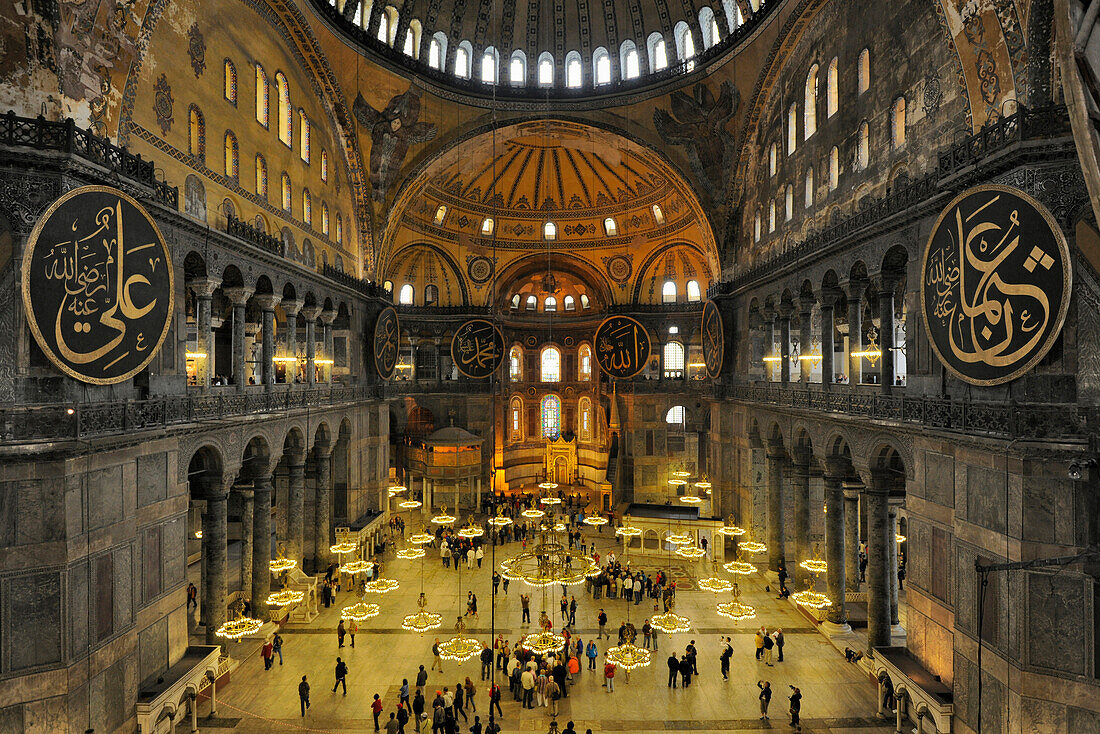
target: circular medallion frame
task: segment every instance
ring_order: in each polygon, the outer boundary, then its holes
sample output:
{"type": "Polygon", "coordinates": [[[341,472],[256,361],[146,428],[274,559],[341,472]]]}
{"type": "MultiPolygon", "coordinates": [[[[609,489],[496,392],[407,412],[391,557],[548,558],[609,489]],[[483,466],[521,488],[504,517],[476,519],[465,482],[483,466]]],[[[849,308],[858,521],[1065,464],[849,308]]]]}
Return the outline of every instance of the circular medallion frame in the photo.
{"type": "Polygon", "coordinates": [[[717,378],[721,373],[724,360],[725,339],[724,334],[724,322],[717,304],[713,301],[708,300],[704,306],[701,321],[701,328],[700,332],[702,347],[703,360],[707,374],[711,378],[717,378]]]}
{"type": "MultiPolygon", "coordinates": [[[[939,361],[955,376],[971,385],[994,386],[1010,382],[1027,373],[1048,354],[1063,328],[1072,292],[1072,263],[1065,235],[1048,209],[1029,194],[1013,187],[991,184],[971,188],[955,197],[939,215],[926,244],[921,261],[920,302],[926,336],[939,361]],[[980,311],[986,322],[980,330],[971,325],[973,345],[977,348],[979,336],[986,343],[1002,329],[999,322],[1004,321],[1005,341],[1013,345],[1016,324],[1007,325],[1010,318],[1022,318],[1018,331],[1025,335],[1038,327],[1025,328],[1031,312],[1025,307],[1013,311],[1010,296],[1048,304],[1046,319],[1039,333],[1015,351],[1025,353],[1003,364],[992,364],[975,354],[960,359],[958,345],[953,346],[949,323],[968,317],[965,313],[955,315],[961,304],[951,304],[952,294],[966,285],[960,266],[961,251],[952,257],[951,249],[960,249],[960,241],[968,243],[978,239],[979,253],[968,250],[966,264],[984,266],[989,270],[977,279],[982,291],[982,304],[974,303],[969,310],[980,311]],[[988,297],[992,285],[1004,294],[1004,301],[990,305],[988,297]],[[992,264],[981,260],[989,245],[996,254],[992,264]],[[979,199],[972,208],[960,209],[969,199],[979,199]],[[1013,279],[1022,275],[1033,282],[1021,284],[1013,279]],[[1051,295],[1057,295],[1057,307],[1049,308],[1051,295]],[[999,213],[1007,228],[993,222],[999,213]],[[969,222],[979,214],[983,217],[971,226],[969,222]],[[1000,286],[1015,291],[1008,295],[1000,286]],[[1006,250],[997,252],[1007,242],[1006,250]]],[[[991,348],[980,348],[980,352],[990,352],[991,348]]]]}
{"type": "Polygon", "coordinates": [[[597,328],[593,338],[593,351],[600,368],[609,376],[620,379],[631,379],[646,368],[652,351],[652,341],[647,329],[642,323],[631,317],[623,315],[614,315],[604,319],[597,328]],[[644,337],[644,350],[640,345],[639,335],[644,337]],[[629,344],[628,336],[634,336],[634,345],[629,344]],[[615,355],[619,355],[619,364],[615,365],[615,355]]]}
{"type": "Polygon", "coordinates": [[[377,372],[382,379],[387,380],[392,378],[399,360],[400,342],[400,325],[398,315],[394,307],[388,306],[379,313],[375,323],[372,342],[374,359],[377,372]]]}
{"type": "Polygon", "coordinates": [[[483,319],[472,319],[465,322],[456,330],[451,342],[450,350],[452,359],[460,374],[473,379],[484,379],[489,377],[499,368],[503,361],[505,348],[503,336],[499,328],[490,321],[483,319]],[[486,355],[481,354],[489,338],[492,342],[491,352],[486,355]]]}
{"type": "Polygon", "coordinates": [[[27,240],[22,262],[21,287],[24,310],[31,333],[50,362],[65,374],[84,383],[103,385],[122,383],[146,368],[162,347],[175,316],[175,283],[171,252],[155,220],[139,202],[126,193],[112,187],[91,185],[76,188],[60,196],[40,217],[27,240]],[[57,263],[51,268],[43,264],[59,245],[50,245],[50,254],[44,257],[39,246],[43,237],[58,243],[67,242],[74,247],[68,258],[73,273],[64,281],[83,284],[83,314],[76,312],[76,297],[67,308],[68,297],[80,295],[62,284],[62,293],[46,284],[58,278],[46,275],[47,268],[57,275],[57,263]],[[64,223],[56,220],[73,213],[85,202],[98,229],[81,239],[77,239],[77,218],[64,223]],[[103,261],[89,265],[92,256],[76,254],[76,244],[102,234],[103,261]],[[120,333],[93,351],[81,353],[75,350],[87,346],[93,332],[100,336],[104,329],[120,333]],[[157,297],[147,303],[134,303],[143,290],[168,294],[166,306],[160,307],[157,297]],[[43,333],[38,314],[52,306],[54,313],[49,315],[52,340],[43,333]],[[113,240],[105,230],[111,217],[107,202],[114,198],[116,221],[113,240]],[[126,281],[115,289],[116,303],[108,307],[111,270],[116,279],[126,281]],[[96,327],[79,319],[80,315],[91,316],[94,312],[86,309],[104,307],[96,327]],[[148,264],[148,274],[125,275],[128,266],[141,268],[148,264]],[[137,230],[137,247],[124,251],[129,234],[137,230]],[[63,342],[62,334],[69,330],[75,333],[74,348],[63,342]],[[129,348],[109,362],[101,363],[123,345],[129,348]],[[142,347],[147,326],[157,337],[142,347]],[[128,338],[127,324],[136,324],[136,336],[128,338]],[[75,315],[66,330],[64,310],[75,315]],[[141,359],[127,357],[136,352],[147,352],[141,359]],[[114,256],[105,250],[113,246],[119,248],[114,256]],[[100,365],[98,375],[90,372],[92,365],[100,365]],[[36,265],[43,265],[42,272],[36,276],[36,265]],[[100,292],[106,294],[102,303],[97,296],[100,292]],[[83,269],[77,274],[77,261],[83,269]],[[69,352],[67,359],[58,352],[69,352]],[[128,257],[138,251],[142,255],[128,257]]]}

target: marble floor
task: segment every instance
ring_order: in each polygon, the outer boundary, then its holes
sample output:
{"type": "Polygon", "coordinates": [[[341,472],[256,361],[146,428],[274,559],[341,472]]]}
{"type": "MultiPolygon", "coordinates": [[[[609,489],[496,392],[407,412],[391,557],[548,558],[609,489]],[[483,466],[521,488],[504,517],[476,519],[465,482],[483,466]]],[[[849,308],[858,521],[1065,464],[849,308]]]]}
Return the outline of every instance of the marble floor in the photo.
{"type": "MultiPolygon", "coordinates": [[[[759,574],[742,581],[743,600],[756,608],[757,619],[735,623],[715,614],[716,595],[696,589],[695,580],[715,573],[715,564],[672,558],[671,572],[686,588],[678,593],[677,611],[693,620],[690,633],[660,636],[653,666],[617,676],[614,693],[602,688],[602,673],[583,668],[559,706],[559,730],[571,719],[577,731],[694,732],[790,731],[786,697],[792,684],[802,689],[803,731],[874,734],[894,731],[887,721],[874,718],[876,688],[862,669],[847,662],[796,607],[764,591],[765,579],[759,574]],[[680,652],[693,638],[699,651],[699,674],[688,689],[668,689],[665,661],[670,648],[680,652]],[[786,641],[784,662],[768,667],[754,659],[753,631],[761,625],[783,628],[786,641]],[[768,723],[758,719],[758,680],[770,680],[774,694],[768,723]],[[722,681],[719,665],[721,635],[731,635],[734,652],[729,681],[722,681]]],[[[488,553],[481,569],[443,568],[438,549],[429,548],[425,560],[404,561],[387,552],[383,575],[399,580],[401,588],[381,597],[382,614],[363,624],[353,647],[338,648],[335,631],[341,608],[358,600],[346,591],[311,624],[284,627],[283,664],[265,672],[256,642],[228,643],[241,664],[217,694],[217,715],[209,719],[210,701],[200,704],[200,730],[242,733],[292,731],[359,733],[374,731],[369,706],[376,692],[386,704],[383,720],[395,709],[402,678],[414,680],[419,665],[431,667],[433,639],[451,637],[457,616],[465,611],[467,591],[477,594],[480,618],[468,620],[468,632],[487,641],[494,628],[512,642],[532,626],[521,624],[520,583],[512,582],[506,595],[502,588],[493,605],[491,590],[492,564],[488,553]],[[416,610],[416,598],[422,589],[428,597],[428,609],[444,615],[444,626],[434,634],[419,635],[401,630],[401,617],[416,610]],[[347,696],[331,691],[336,656],[342,656],[349,668],[347,696]],[[310,680],[312,706],[305,718],[300,717],[297,689],[302,674],[310,680]]],[[[653,600],[637,605],[616,599],[593,600],[580,586],[569,589],[579,602],[575,632],[586,640],[596,636],[598,608],[605,609],[613,632],[623,620],[640,626],[653,609],[653,600]]],[[[546,732],[550,720],[547,709],[522,710],[504,686],[502,731],[546,732]]],[[[479,682],[480,664],[476,659],[430,672],[426,694],[457,685],[467,676],[479,682]]],[[[560,628],[560,586],[545,590],[529,589],[534,620],[544,608],[560,628]]],[[[619,556],[650,573],[669,566],[667,558],[619,556]]],[[[605,528],[603,533],[586,530],[603,556],[612,549],[614,536],[605,528]]],[[[478,683],[477,713],[466,708],[470,719],[486,710],[487,684],[478,683]]],[[[496,548],[497,561],[520,551],[518,542],[496,548]]],[[[607,640],[598,640],[601,659],[607,640]]]]}

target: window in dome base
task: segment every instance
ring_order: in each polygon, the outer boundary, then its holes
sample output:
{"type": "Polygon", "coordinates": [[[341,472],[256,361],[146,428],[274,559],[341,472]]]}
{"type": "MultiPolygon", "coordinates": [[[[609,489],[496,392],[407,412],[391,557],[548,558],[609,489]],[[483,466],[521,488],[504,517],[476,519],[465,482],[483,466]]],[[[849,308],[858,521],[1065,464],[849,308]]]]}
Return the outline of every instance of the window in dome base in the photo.
{"type": "Polygon", "coordinates": [[[559,397],[552,395],[548,395],[543,398],[541,405],[541,415],[542,433],[543,437],[552,440],[556,440],[560,435],[561,413],[561,403],[559,397]]]}

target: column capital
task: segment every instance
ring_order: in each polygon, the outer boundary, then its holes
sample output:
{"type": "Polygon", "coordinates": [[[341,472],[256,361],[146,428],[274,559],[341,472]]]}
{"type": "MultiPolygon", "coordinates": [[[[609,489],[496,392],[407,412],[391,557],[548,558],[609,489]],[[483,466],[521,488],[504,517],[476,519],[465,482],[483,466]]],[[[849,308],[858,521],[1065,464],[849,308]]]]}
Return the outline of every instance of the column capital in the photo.
{"type": "Polygon", "coordinates": [[[893,486],[893,481],[889,474],[883,471],[873,470],[870,473],[870,485],[864,487],[864,493],[870,493],[882,495],[888,495],[893,486]]]}
{"type": "Polygon", "coordinates": [[[305,306],[301,309],[301,313],[308,323],[316,320],[322,311],[321,307],[316,305],[311,305],[309,306],[305,306]]]}
{"type": "Polygon", "coordinates": [[[313,449],[316,459],[321,460],[328,458],[331,454],[334,448],[334,443],[330,440],[322,439],[318,439],[315,444],[313,449]]]}
{"type": "Polygon", "coordinates": [[[274,311],[275,307],[278,306],[281,301],[281,296],[270,294],[259,294],[255,298],[261,310],[265,312],[269,312],[274,311]]]}
{"type": "Polygon", "coordinates": [[[197,298],[211,298],[213,293],[221,284],[221,279],[207,277],[205,278],[196,278],[187,281],[186,285],[192,289],[195,293],[197,298]]]}
{"type": "Polygon", "coordinates": [[[319,316],[322,322],[327,326],[331,326],[337,316],[337,312],[330,308],[329,309],[325,309],[320,312],[319,316]]]}
{"type": "Polygon", "coordinates": [[[851,475],[851,463],[848,457],[838,455],[826,456],[823,462],[826,479],[830,479],[838,481],[842,481],[851,475]]]}
{"type": "Polygon", "coordinates": [[[784,319],[788,319],[794,311],[794,304],[783,300],[776,309],[780,318],[784,319]]]}
{"type": "Polygon", "coordinates": [[[766,304],[761,312],[764,321],[769,322],[774,322],[778,314],[776,308],[771,304],[766,304]]]}
{"type": "Polygon", "coordinates": [[[784,445],[782,439],[768,439],[766,443],[767,458],[772,459],[782,459],[786,457],[787,453],[784,445]]]}
{"type": "Polygon", "coordinates": [[[208,475],[199,480],[203,487],[203,498],[208,502],[223,502],[227,500],[230,490],[236,482],[237,476],[236,472],[227,472],[221,475],[208,475]]]}
{"type": "Polygon", "coordinates": [[[860,278],[848,281],[845,288],[849,302],[860,301],[869,285],[869,280],[860,278]]]}
{"type": "Polygon", "coordinates": [[[808,318],[811,313],[814,306],[817,305],[818,301],[817,297],[811,293],[812,294],[799,295],[798,304],[800,315],[804,315],[808,318]]]}
{"type": "Polygon", "coordinates": [[[251,499],[253,495],[253,487],[251,484],[242,482],[235,482],[232,488],[232,492],[239,495],[243,498],[251,499]]]}
{"type": "Polygon", "coordinates": [[[791,462],[797,471],[808,473],[809,469],[809,465],[812,457],[811,451],[805,446],[796,446],[789,452],[791,462]]]}
{"type": "Polygon", "coordinates": [[[295,318],[305,303],[299,299],[295,300],[291,299],[289,300],[282,300],[281,305],[285,314],[286,314],[288,318],[295,318]]]}
{"type": "Polygon", "coordinates": [[[236,286],[234,287],[223,288],[224,293],[234,306],[244,306],[247,301],[252,295],[254,291],[243,286],[236,286]]]}
{"type": "Polygon", "coordinates": [[[818,298],[822,308],[833,308],[845,292],[838,287],[828,287],[823,289],[818,293],[818,298]]]}
{"type": "Polygon", "coordinates": [[[253,479],[254,487],[254,493],[258,494],[269,493],[273,491],[273,479],[272,474],[268,473],[257,476],[253,479]]]}

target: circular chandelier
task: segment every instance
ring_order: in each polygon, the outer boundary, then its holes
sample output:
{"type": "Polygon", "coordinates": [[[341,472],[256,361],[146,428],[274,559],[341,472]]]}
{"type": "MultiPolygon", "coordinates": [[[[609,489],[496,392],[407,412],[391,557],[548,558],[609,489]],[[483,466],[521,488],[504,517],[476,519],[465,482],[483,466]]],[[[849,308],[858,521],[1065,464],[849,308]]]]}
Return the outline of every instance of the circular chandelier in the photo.
{"type": "Polygon", "coordinates": [[[342,564],[339,568],[340,573],[347,573],[353,575],[367,572],[369,570],[374,567],[374,563],[370,561],[366,561],[361,559],[355,559],[355,560],[342,564]]]}
{"type": "Polygon", "coordinates": [[[396,485],[388,488],[388,496],[392,497],[402,493],[406,491],[407,487],[400,485],[396,485]]]}
{"type": "Polygon", "coordinates": [[[547,505],[558,505],[562,503],[561,498],[548,496],[540,499],[540,503],[547,505]]]}
{"type": "Polygon", "coordinates": [[[703,501],[701,497],[694,495],[683,495],[679,498],[682,503],[689,504],[699,504],[703,501]]]}
{"type": "Polygon", "coordinates": [[[503,515],[503,510],[498,509],[498,514],[488,520],[489,524],[494,527],[501,528],[513,524],[512,519],[503,515]]]}
{"type": "Polygon", "coordinates": [[[799,566],[814,575],[827,572],[827,562],[818,558],[814,558],[800,562],[799,566]]]}
{"type": "Polygon", "coordinates": [[[653,617],[650,620],[651,625],[664,633],[669,634],[688,631],[690,628],[690,618],[675,614],[670,607],[670,611],[653,617]]]}
{"type": "Polygon", "coordinates": [[[341,541],[330,546],[330,551],[335,554],[341,555],[353,552],[358,548],[356,543],[349,541],[341,541]]]}
{"type": "Polygon", "coordinates": [[[305,592],[284,587],[280,591],[270,594],[267,598],[267,605],[281,608],[295,605],[300,603],[304,600],[305,592]]]}
{"type": "Polygon", "coordinates": [[[269,566],[272,573],[278,574],[286,572],[293,569],[297,566],[297,561],[292,559],[288,559],[284,557],[279,557],[269,562],[269,566]]]}
{"type": "Polygon", "coordinates": [[[767,548],[765,544],[750,540],[739,543],[739,549],[747,553],[754,554],[766,552],[767,548]]]}
{"type": "Polygon", "coordinates": [[[566,644],[566,640],[564,636],[555,634],[549,631],[544,631],[528,635],[521,641],[520,646],[535,654],[545,655],[562,650],[566,644]]]}
{"type": "Polygon", "coordinates": [[[551,533],[564,531],[562,524],[552,525],[544,521],[539,528],[537,541],[527,550],[500,563],[499,568],[502,576],[511,581],[522,581],[532,587],[541,588],[556,584],[566,586],[580,584],[588,578],[597,576],[601,570],[592,558],[577,551],[566,548],[552,537],[551,533]]]}
{"type": "Polygon", "coordinates": [[[365,592],[383,594],[396,590],[400,586],[399,582],[393,579],[379,578],[365,584],[363,588],[365,592]]]}
{"type": "Polygon", "coordinates": [[[412,499],[402,500],[398,505],[402,509],[416,509],[422,507],[422,502],[418,500],[412,499]]]}
{"type": "Polygon", "coordinates": [[[831,600],[825,595],[813,590],[812,585],[813,582],[808,582],[808,589],[791,594],[791,600],[802,606],[817,609],[825,608],[832,604],[831,600]]]}
{"type": "Polygon", "coordinates": [[[422,611],[414,614],[406,615],[402,621],[402,630],[418,632],[422,634],[430,630],[435,629],[440,627],[442,623],[442,616],[436,613],[427,611],[422,611]]]}
{"type": "Polygon", "coordinates": [[[636,537],[642,535],[642,530],[635,526],[629,525],[625,525],[616,529],[616,535],[624,537],[636,537]]]}
{"type": "Polygon", "coordinates": [[[621,645],[609,648],[606,652],[606,659],[622,669],[629,671],[637,668],[650,666],[652,659],[652,654],[650,650],[638,647],[629,642],[625,642],[621,645]]]}
{"type": "Polygon", "coordinates": [[[476,639],[466,636],[466,626],[463,618],[459,617],[455,627],[458,634],[454,637],[438,645],[439,654],[442,659],[452,661],[463,662],[479,655],[482,648],[481,644],[476,639]]]}
{"type": "MultiPolygon", "coordinates": [[[[555,489],[559,486],[557,483],[548,481],[538,484],[539,489],[546,491],[555,489]]],[[[542,501],[546,501],[545,499],[542,501]]]]}
{"type": "Polygon", "coordinates": [[[705,591],[716,593],[724,593],[730,591],[734,588],[734,584],[728,580],[720,577],[710,577],[699,580],[699,588],[705,591]]]}
{"type": "Polygon", "coordinates": [[[427,533],[419,533],[411,536],[406,540],[411,543],[417,545],[426,545],[432,543],[434,540],[434,536],[427,533]]]}
{"type": "Polygon", "coordinates": [[[685,546],[680,547],[675,551],[678,556],[692,560],[696,560],[705,556],[706,552],[701,547],[695,546],[685,546]]]}
{"type": "Polygon", "coordinates": [[[753,573],[757,570],[753,564],[743,561],[741,556],[739,553],[737,560],[726,563],[723,567],[727,572],[742,575],[748,575],[753,573]]]}
{"type": "Polygon", "coordinates": [[[739,537],[745,534],[746,530],[736,524],[732,515],[730,515],[726,522],[718,531],[722,535],[733,537],[739,537]]]}
{"type": "Polygon", "coordinates": [[[448,525],[452,524],[456,521],[456,517],[448,514],[447,515],[446,506],[443,506],[440,513],[430,518],[430,520],[433,524],[440,525],[448,525]]]}
{"type": "Polygon", "coordinates": [[[712,485],[709,481],[700,481],[695,483],[695,487],[700,489],[707,490],[711,489],[712,485]]]}
{"type": "Polygon", "coordinates": [[[685,545],[694,543],[694,539],[690,534],[684,533],[676,533],[668,532],[665,537],[665,542],[675,545],[685,545]]]}
{"type": "Polygon", "coordinates": [[[426,551],[423,548],[418,547],[414,548],[409,548],[398,550],[395,555],[400,559],[405,560],[413,560],[422,558],[426,555],[426,551]]]}
{"type": "Polygon", "coordinates": [[[585,515],[583,519],[584,523],[591,526],[600,526],[608,524],[607,518],[601,515],[595,513],[590,515],[585,515]]]}
{"type": "Polygon", "coordinates": [[[470,525],[459,530],[457,534],[460,538],[470,539],[483,536],[485,531],[480,527],[473,524],[472,519],[470,525]]]}
{"type": "Polygon", "coordinates": [[[374,617],[380,613],[380,606],[377,604],[361,602],[343,608],[341,612],[342,617],[358,622],[361,622],[374,617]]]}
{"type": "Polygon", "coordinates": [[[907,539],[905,535],[900,534],[896,534],[895,537],[896,542],[899,544],[906,542],[907,539]]]}
{"type": "Polygon", "coordinates": [[[668,480],[667,484],[674,486],[684,486],[688,484],[687,479],[674,478],[668,480]]]}
{"type": "Polygon", "coordinates": [[[722,602],[717,605],[717,613],[722,616],[729,618],[735,621],[740,621],[755,618],[755,609],[751,606],[736,600],[729,602],[722,602]]]}
{"type": "Polygon", "coordinates": [[[545,517],[546,513],[542,510],[535,508],[530,509],[526,509],[521,512],[522,516],[529,519],[539,519],[545,517]]]}
{"type": "Polygon", "coordinates": [[[691,473],[686,471],[681,470],[677,471],[671,472],[670,476],[677,478],[687,478],[691,476],[691,473]]]}
{"type": "Polygon", "coordinates": [[[217,636],[232,640],[237,640],[256,633],[262,628],[263,622],[257,619],[246,617],[242,617],[227,622],[219,627],[216,631],[217,636]]]}

